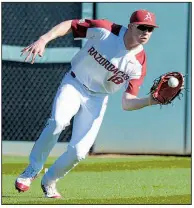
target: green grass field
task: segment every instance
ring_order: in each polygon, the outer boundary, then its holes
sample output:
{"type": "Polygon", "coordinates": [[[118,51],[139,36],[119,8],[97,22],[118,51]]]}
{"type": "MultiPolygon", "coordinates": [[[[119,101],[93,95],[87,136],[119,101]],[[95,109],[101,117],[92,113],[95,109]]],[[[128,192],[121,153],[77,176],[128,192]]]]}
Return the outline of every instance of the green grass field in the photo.
{"type": "MultiPolygon", "coordinates": [[[[27,165],[28,161],[27,157],[4,157],[2,159],[2,204],[191,204],[191,158],[187,157],[173,157],[151,156],[140,156],[113,158],[103,158],[89,157],[83,161],[65,177],[58,182],[57,186],[59,191],[63,197],[62,199],[49,199],[45,198],[40,187],[40,182],[42,174],[34,181],[29,191],[24,193],[19,193],[15,190],[14,183],[16,178],[24,169],[27,165]]],[[[54,162],[55,158],[50,158],[44,167],[48,167],[54,162]]]]}

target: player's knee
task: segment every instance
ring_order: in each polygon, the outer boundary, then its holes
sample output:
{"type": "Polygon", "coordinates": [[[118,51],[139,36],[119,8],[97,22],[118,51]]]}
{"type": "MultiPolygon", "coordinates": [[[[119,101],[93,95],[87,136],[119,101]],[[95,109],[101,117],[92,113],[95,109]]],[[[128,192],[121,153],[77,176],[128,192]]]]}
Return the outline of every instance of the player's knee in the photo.
{"type": "Polygon", "coordinates": [[[86,157],[86,155],[77,151],[76,147],[75,149],[75,158],[76,162],[80,162],[80,161],[85,159],[86,157]]]}
{"type": "Polygon", "coordinates": [[[55,135],[59,134],[66,128],[64,126],[59,123],[59,122],[54,119],[49,119],[48,124],[48,126],[51,130],[54,136],[55,135]]]}
{"type": "Polygon", "coordinates": [[[80,162],[80,161],[85,159],[86,157],[85,153],[84,155],[82,154],[76,154],[77,161],[80,162]]]}
{"type": "Polygon", "coordinates": [[[84,154],[84,153],[79,151],[76,147],[69,146],[68,151],[71,152],[72,157],[74,158],[74,162],[79,162],[84,159],[86,158],[86,154],[84,154]]]}

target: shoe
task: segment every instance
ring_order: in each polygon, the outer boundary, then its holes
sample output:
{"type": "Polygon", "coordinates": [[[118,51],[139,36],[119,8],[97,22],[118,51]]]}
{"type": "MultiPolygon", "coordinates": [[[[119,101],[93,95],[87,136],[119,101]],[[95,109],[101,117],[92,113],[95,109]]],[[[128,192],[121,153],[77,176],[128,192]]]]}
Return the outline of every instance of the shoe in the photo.
{"type": "Polygon", "coordinates": [[[56,188],[56,182],[54,182],[51,184],[47,184],[43,182],[44,180],[44,175],[43,178],[41,182],[41,187],[44,193],[46,198],[62,198],[60,194],[58,192],[56,188]]]}
{"type": "Polygon", "coordinates": [[[15,183],[15,187],[18,192],[24,192],[29,190],[30,188],[30,186],[32,182],[38,175],[41,171],[41,170],[38,172],[33,169],[31,165],[29,165],[20,176],[16,179],[15,183]]]}

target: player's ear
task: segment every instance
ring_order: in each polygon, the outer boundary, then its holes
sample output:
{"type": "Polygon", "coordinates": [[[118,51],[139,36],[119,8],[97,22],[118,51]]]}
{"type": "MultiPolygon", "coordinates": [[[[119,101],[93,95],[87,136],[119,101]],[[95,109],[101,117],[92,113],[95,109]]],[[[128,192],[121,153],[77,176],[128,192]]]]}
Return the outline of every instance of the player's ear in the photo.
{"type": "Polygon", "coordinates": [[[129,23],[128,25],[128,29],[131,30],[132,30],[132,28],[133,24],[129,23]]]}

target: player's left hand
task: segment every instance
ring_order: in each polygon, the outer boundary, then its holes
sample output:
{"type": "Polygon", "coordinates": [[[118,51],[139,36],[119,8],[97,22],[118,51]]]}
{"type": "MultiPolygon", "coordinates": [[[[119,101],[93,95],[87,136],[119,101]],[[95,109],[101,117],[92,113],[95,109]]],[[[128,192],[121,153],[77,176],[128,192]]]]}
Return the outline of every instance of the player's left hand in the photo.
{"type": "Polygon", "coordinates": [[[158,103],[162,105],[166,105],[172,103],[173,100],[180,95],[181,92],[184,88],[184,78],[182,74],[178,72],[170,72],[160,76],[158,79],[154,80],[154,83],[150,90],[151,97],[155,100],[156,104],[158,103]],[[176,83],[172,83],[168,80],[172,79],[176,83]]]}
{"type": "Polygon", "coordinates": [[[150,105],[154,105],[161,104],[156,100],[154,99],[152,95],[150,95],[149,99],[150,103],[149,101],[150,105]]]}

